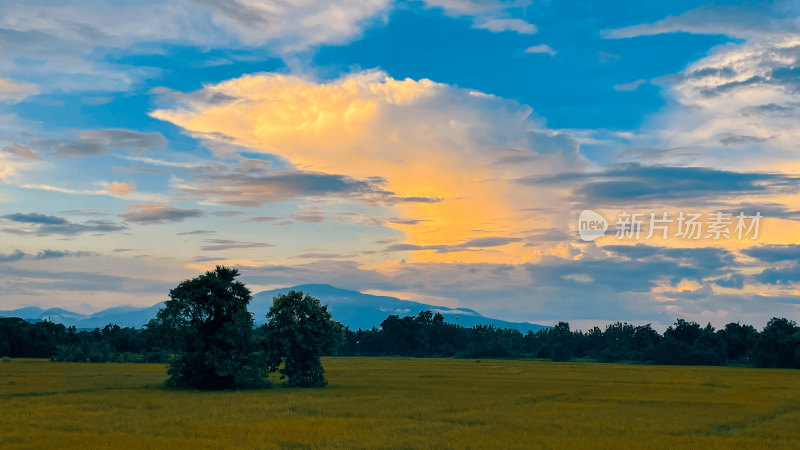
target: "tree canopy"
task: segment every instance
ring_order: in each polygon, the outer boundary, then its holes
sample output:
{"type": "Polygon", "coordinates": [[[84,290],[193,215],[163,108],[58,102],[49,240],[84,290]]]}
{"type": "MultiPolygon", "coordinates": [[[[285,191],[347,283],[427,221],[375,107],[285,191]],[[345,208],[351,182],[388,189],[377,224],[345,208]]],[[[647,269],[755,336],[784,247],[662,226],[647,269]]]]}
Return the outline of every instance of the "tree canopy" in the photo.
{"type": "Polygon", "coordinates": [[[176,353],[169,366],[170,385],[208,390],[249,388],[263,386],[266,373],[253,331],[253,316],[246,310],[252,295],[244,284],[235,280],[239,273],[236,269],[217,266],[215,270],[181,283],[168,294],[170,298],[149,326],[159,331],[162,337],[171,343],[176,353]]]}
{"type": "Polygon", "coordinates": [[[323,386],[327,384],[320,358],[324,354],[334,352],[341,342],[342,336],[340,324],[334,322],[326,306],[317,299],[298,291],[290,291],[288,294],[276,296],[267,316],[269,321],[263,328],[266,339],[266,352],[269,357],[271,370],[278,370],[283,378],[288,378],[288,386],[323,386]]]}

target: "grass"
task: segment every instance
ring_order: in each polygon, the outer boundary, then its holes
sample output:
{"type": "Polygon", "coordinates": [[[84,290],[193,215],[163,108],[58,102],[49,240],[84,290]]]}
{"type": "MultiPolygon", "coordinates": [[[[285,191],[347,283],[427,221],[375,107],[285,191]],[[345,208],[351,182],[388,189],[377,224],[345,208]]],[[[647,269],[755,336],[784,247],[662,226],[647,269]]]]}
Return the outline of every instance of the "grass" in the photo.
{"type": "Polygon", "coordinates": [[[353,448],[468,447],[613,448],[637,446],[643,448],[800,448],[800,371],[713,367],[639,366],[618,364],[562,363],[531,361],[380,358],[329,358],[324,361],[330,386],[320,389],[291,389],[277,385],[269,390],[229,392],[170,391],[164,388],[165,366],[150,364],[78,364],[16,359],[0,365],[0,448],[101,448],[114,447],[137,448],[305,448],[328,447],[353,448]]]}

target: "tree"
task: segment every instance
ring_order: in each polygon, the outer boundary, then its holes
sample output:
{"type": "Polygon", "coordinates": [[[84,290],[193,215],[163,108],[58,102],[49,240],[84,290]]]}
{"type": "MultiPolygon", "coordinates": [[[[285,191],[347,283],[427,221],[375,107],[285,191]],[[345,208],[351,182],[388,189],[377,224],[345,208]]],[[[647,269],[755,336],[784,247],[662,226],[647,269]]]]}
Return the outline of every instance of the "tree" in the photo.
{"type": "Polygon", "coordinates": [[[800,368],[800,351],[800,332],[795,322],[784,318],[772,318],[759,336],[754,351],[754,362],[758,367],[781,368],[800,368]]]}
{"type": "Polygon", "coordinates": [[[254,338],[252,315],[246,310],[251,298],[250,292],[242,283],[235,280],[239,273],[236,269],[217,266],[215,270],[190,280],[184,281],[169,293],[170,298],[147,328],[157,329],[167,341],[171,342],[176,355],[172,360],[169,369],[169,385],[207,390],[250,388],[264,386],[265,365],[254,338]]]}
{"type": "Polygon", "coordinates": [[[752,351],[758,338],[758,333],[755,328],[749,325],[742,325],[738,323],[728,323],[723,330],[718,331],[718,333],[726,343],[727,357],[732,360],[738,360],[749,357],[752,351]]]}
{"type": "Polygon", "coordinates": [[[279,371],[281,379],[288,378],[288,386],[319,387],[327,385],[320,358],[323,354],[335,351],[342,340],[341,324],[333,321],[326,305],[321,305],[319,300],[299,291],[291,291],[287,294],[275,297],[267,317],[270,321],[262,328],[265,332],[267,349],[271,371],[279,371]]]}

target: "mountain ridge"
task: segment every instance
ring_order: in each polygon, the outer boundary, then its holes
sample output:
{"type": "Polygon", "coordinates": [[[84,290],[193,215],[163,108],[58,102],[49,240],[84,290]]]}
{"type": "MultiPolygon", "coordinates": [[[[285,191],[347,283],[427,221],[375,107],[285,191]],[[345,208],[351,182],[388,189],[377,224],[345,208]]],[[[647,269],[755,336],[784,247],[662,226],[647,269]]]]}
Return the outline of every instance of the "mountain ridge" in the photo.
{"type": "MultiPolygon", "coordinates": [[[[387,296],[372,295],[353,290],[343,289],[327,284],[303,284],[296,286],[265,291],[254,294],[248,309],[254,314],[256,324],[264,323],[274,296],[296,290],[320,299],[323,304],[327,304],[333,318],[354,330],[376,327],[390,314],[395,314],[400,316],[415,315],[424,310],[441,313],[449,323],[456,323],[468,328],[477,325],[491,325],[501,328],[514,328],[524,333],[529,330],[537,331],[548,326],[524,322],[511,322],[484,316],[474,310],[466,308],[451,308],[387,296]]],[[[160,302],[149,307],[119,306],[110,308],[91,314],[76,313],[60,308],[27,307],[0,312],[0,317],[19,317],[32,322],[47,320],[82,329],[102,328],[110,322],[125,327],[141,327],[154,317],[164,302],[160,302]]]]}

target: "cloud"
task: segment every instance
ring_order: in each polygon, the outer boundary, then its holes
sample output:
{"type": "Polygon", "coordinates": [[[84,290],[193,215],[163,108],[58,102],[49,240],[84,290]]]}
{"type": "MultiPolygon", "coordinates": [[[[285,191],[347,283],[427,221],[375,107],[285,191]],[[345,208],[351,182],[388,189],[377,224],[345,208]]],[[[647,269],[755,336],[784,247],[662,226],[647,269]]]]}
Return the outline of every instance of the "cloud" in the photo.
{"type": "Polygon", "coordinates": [[[532,54],[547,54],[553,57],[557,52],[552,49],[549,45],[543,44],[539,44],[541,45],[537,45],[529,47],[525,50],[525,53],[532,54]]]}
{"type": "MultiPolygon", "coordinates": [[[[527,106],[471,90],[465,90],[427,80],[397,80],[377,71],[364,71],[326,82],[315,82],[302,77],[267,73],[247,76],[204,87],[205,95],[172,96],[178,103],[170,108],[153,111],[152,116],[175,124],[192,133],[259,152],[277,155],[303,171],[283,173],[269,167],[235,168],[220,173],[196,174],[194,180],[180,180],[174,184],[186,195],[209,202],[251,207],[306,196],[353,201],[390,210],[387,215],[400,220],[385,224],[406,234],[409,244],[420,246],[454,245],[480,237],[473,229],[499,236],[530,229],[530,207],[551,202],[550,187],[522,188],[513,179],[532,174],[558,173],[586,166],[571,136],[545,128],[527,106]],[[241,99],[234,103],[206,104],[201,100],[214,92],[241,99]]],[[[520,242],[505,249],[519,258],[530,258],[530,251],[520,242]]],[[[415,252],[419,257],[446,257],[441,252],[415,252]]]]}
{"type": "Polygon", "coordinates": [[[277,217],[267,216],[255,216],[257,217],[252,217],[241,221],[238,223],[255,223],[272,222],[278,220],[278,218],[277,217]]]}
{"type": "Polygon", "coordinates": [[[125,150],[139,153],[150,150],[160,149],[166,145],[166,139],[159,133],[149,133],[119,129],[103,129],[101,130],[86,130],[78,132],[80,138],[71,140],[65,139],[49,139],[34,141],[32,145],[43,150],[48,150],[59,157],[71,157],[94,156],[104,154],[114,150],[125,150]]]}
{"type": "Polygon", "coordinates": [[[284,172],[274,172],[269,165],[262,170],[249,169],[239,165],[224,173],[197,174],[193,181],[176,180],[175,185],[183,194],[209,203],[245,207],[258,207],[272,203],[287,202],[301,198],[355,198],[394,199],[393,195],[382,188],[383,180],[374,179],[357,180],[347,176],[306,171],[284,172]]]}
{"type": "Polygon", "coordinates": [[[3,152],[25,159],[32,160],[42,160],[43,158],[35,151],[26,146],[22,145],[13,145],[2,149],[3,152]]]}
{"type": "Polygon", "coordinates": [[[503,246],[521,241],[521,238],[503,237],[486,237],[474,239],[455,245],[432,245],[422,246],[410,244],[397,244],[391,245],[386,248],[387,251],[412,251],[435,250],[436,252],[443,253],[490,248],[503,246]]]}
{"type": "Polygon", "coordinates": [[[742,253],[768,263],[773,263],[785,261],[796,261],[800,260],[800,245],[763,245],[765,246],[752,247],[747,249],[743,249],[742,253]]]}
{"type": "Polygon", "coordinates": [[[508,0],[425,0],[426,6],[441,8],[450,14],[463,15],[478,15],[513,8],[521,8],[529,5],[530,1],[508,0]]]}
{"type": "Polygon", "coordinates": [[[25,253],[18,249],[13,252],[9,254],[0,254],[0,263],[3,263],[17,261],[26,257],[25,253]]]}
{"type": "Polygon", "coordinates": [[[132,184],[119,182],[112,182],[109,187],[110,192],[115,195],[125,195],[130,193],[136,190],[136,186],[132,184]]]}
{"type": "Polygon", "coordinates": [[[800,138],[800,121],[796,112],[800,102],[800,79],[797,68],[800,64],[800,38],[797,33],[773,33],[766,24],[762,24],[766,34],[752,37],[743,42],[730,43],[716,47],[706,56],[692,63],[683,72],[651,81],[661,86],[670,106],[655,116],[639,131],[637,140],[644,146],[671,149],[657,156],[662,160],[677,165],[714,167],[722,170],[737,171],[744,167],[751,171],[800,173],[800,152],[796,144],[800,138]]]}
{"type": "Polygon", "coordinates": [[[365,27],[372,24],[390,9],[391,2],[387,0],[367,0],[356,2],[341,0],[305,0],[290,2],[274,0],[193,0],[196,4],[206,7],[214,13],[213,22],[236,36],[243,43],[249,45],[263,45],[268,43],[279,46],[282,51],[301,51],[320,44],[343,44],[359,35],[365,27]]]}
{"type": "Polygon", "coordinates": [[[39,89],[36,85],[28,83],[20,82],[8,79],[0,78],[0,103],[19,103],[28,97],[39,93],[39,89]]]}
{"type": "Polygon", "coordinates": [[[424,0],[427,7],[432,8],[441,8],[447,15],[455,17],[471,17],[473,22],[473,28],[484,29],[494,32],[505,32],[510,31],[522,34],[534,34],[538,31],[536,26],[522,19],[513,16],[513,12],[517,10],[524,12],[524,8],[531,3],[526,0],[505,0],[493,1],[471,0],[424,0]]]}
{"type": "MultiPolygon", "coordinates": [[[[350,261],[328,260],[288,266],[243,267],[243,279],[256,284],[283,285],[302,284],[312,280],[345,288],[402,292],[401,298],[424,302],[428,299],[449,299],[459,306],[475,309],[489,316],[540,323],[558,320],[617,320],[657,322],[666,326],[678,316],[722,326],[729,317],[751,323],[765,323],[776,310],[786,313],[797,313],[798,307],[774,305],[780,300],[760,296],[753,292],[752,283],[741,271],[749,270],[748,264],[741,264],[731,251],[711,248],[665,248],[641,245],[585,248],[577,257],[548,256],[538,263],[512,264],[407,262],[392,265],[392,270],[379,270],[350,261]]],[[[432,300],[431,304],[443,304],[432,300]]]]}
{"type": "Polygon", "coordinates": [[[63,225],[70,224],[67,220],[61,217],[44,215],[36,213],[30,213],[26,214],[20,213],[7,215],[2,218],[19,223],[34,224],[63,225]]]}
{"type": "Polygon", "coordinates": [[[201,217],[205,214],[201,209],[184,209],[162,204],[148,203],[139,203],[141,204],[130,205],[126,207],[126,212],[118,215],[126,221],[144,224],[160,224],[174,222],[181,222],[187,219],[201,217]]]}
{"type": "Polygon", "coordinates": [[[71,257],[82,257],[96,255],[92,252],[81,251],[55,250],[46,249],[41,251],[36,254],[35,259],[39,260],[44,259],[51,259],[71,257]]]}
{"type": "Polygon", "coordinates": [[[699,201],[722,200],[736,198],[745,195],[774,195],[778,192],[792,193],[797,191],[799,179],[795,176],[782,174],[725,171],[701,167],[645,166],[636,163],[614,165],[601,172],[564,173],[560,175],[544,177],[529,177],[518,180],[522,184],[547,184],[554,183],[574,186],[573,193],[585,204],[609,206],[623,205],[635,202],[653,202],[676,200],[691,200],[695,206],[700,206],[699,201]]]}
{"type": "Polygon", "coordinates": [[[692,9],[675,16],[671,16],[653,23],[635,25],[612,30],[606,30],[603,34],[609,38],[627,38],[668,33],[683,32],[701,34],[723,34],[732,36],[749,38],[759,36],[798,32],[798,26],[789,2],[778,1],[767,5],[762,4],[741,6],[705,5],[692,9]]]}
{"type": "Polygon", "coordinates": [[[22,227],[18,226],[6,227],[1,230],[5,232],[22,235],[34,235],[38,236],[57,235],[71,236],[86,233],[92,233],[101,234],[128,229],[124,224],[119,224],[103,220],[93,220],[87,221],[82,224],[70,222],[63,218],[55,216],[51,216],[35,213],[17,213],[3,216],[2,218],[15,223],[24,225],[22,227]]]}
{"type": "Polygon", "coordinates": [[[294,220],[304,223],[319,223],[323,222],[326,218],[325,212],[319,211],[302,211],[293,213],[289,216],[294,220]]]}
{"type": "Polygon", "coordinates": [[[235,249],[264,248],[273,247],[275,246],[272,244],[260,242],[246,242],[223,239],[209,239],[204,241],[210,245],[201,246],[201,250],[206,251],[225,251],[235,249]]]}
{"type": "Polygon", "coordinates": [[[210,230],[192,230],[194,231],[180,232],[176,234],[180,236],[191,235],[204,235],[213,234],[217,232],[218,231],[210,230]]]}
{"type": "Polygon", "coordinates": [[[648,81],[644,79],[639,79],[632,82],[626,83],[617,84],[613,86],[614,90],[629,92],[637,90],[641,85],[648,81]]]}
{"type": "Polygon", "coordinates": [[[730,135],[724,137],[720,139],[720,143],[724,145],[749,144],[755,143],[759,143],[763,142],[767,140],[766,138],[761,138],[752,136],[738,135],[730,135]]]}
{"type": "Polygon", "coordinates": [[[481,29],[485,29],[494,32],[499,32],[512,31],[521,34],[534,34],[538,31],[536,26],[520,19],[508,18],[498,18],[494,19],[491,19],[474,24],[474,28],[481,29]]]}
{"type": "MultiPolygon", "coordinates": [[[[121,49],[136,53],[158,53],[163,43],[204,48],[248,48],[289,58],[295,54],[325,44],[344,44],[358,37],[367,27],[384,22],[394,4],[388,0],[301,0],[289,2],[278,0],[144,0],[140,1],[128,0],[106,3],[89,0],[76,0],[67,5],[6,2],[0,4],[0,40],[3,44],[4,57],[0,62],[0,75],[35,81],[48,92],[83,90],[94,91],[124,91],[144,79],[158,75],[157,71],[149,68],[115,64],[113,56],[121,49]]],[[[18,88],[0,97],[17,101],[24,97],[18,88]]],[[[26,87],[27,95],[34,93],[33,88],[26,87]]]]}

